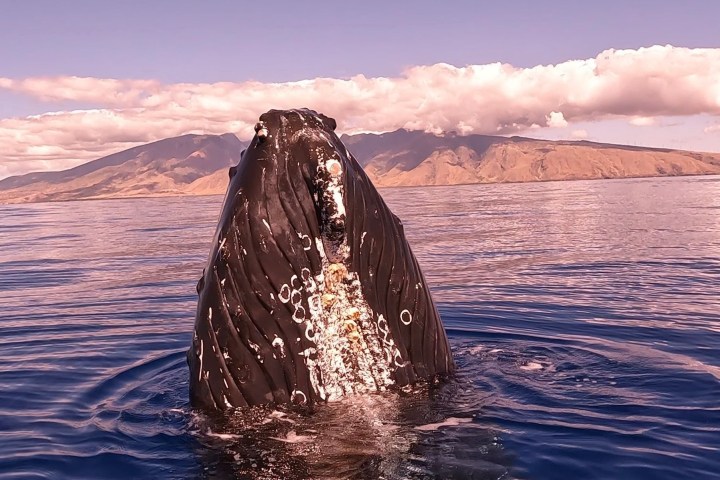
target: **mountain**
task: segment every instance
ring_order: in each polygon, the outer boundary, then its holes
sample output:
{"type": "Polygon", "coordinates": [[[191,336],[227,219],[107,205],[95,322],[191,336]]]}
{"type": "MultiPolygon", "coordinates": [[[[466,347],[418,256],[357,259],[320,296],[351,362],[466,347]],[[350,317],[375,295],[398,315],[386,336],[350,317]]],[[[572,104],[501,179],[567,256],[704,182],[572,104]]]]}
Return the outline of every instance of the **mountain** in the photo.
{"type": "MultiPolygon", "coordinates": [[[[526,138],[477,135],[460,136],[453,133],[438,135],[417,131],[399,130],[382,134],[342,135],[342,140],[358,160],[377,186],[450,185],[458,184],[687,175],[720,174],[720,154],[607,144],[584,141],[551,141],[526,138]]],[[[7,203],[143,196],[224,194],[228,180],[227,167],[238,163],[241,152],[247,145],[232,134],[218,135],[188,135],[162,140],[123,151],[64,171],[33,173],[0,180],[0,202],[7,203]]]]}
{"type": "Polygon", "coordinates": [[[55,172],[40,172],[0,179],[0,202],[12,203],[63,200],[185,194],[190,188],[195,194],[214,193],[218,188],[202,184],[205,179],[221,169],[227,178],[227,167],[237,164],[242,150],[249,142],[241,142],[234,134],[214,135],[187,135],[169,138],[133,148],[89,162],[67,170],[55,172]]]}
{"type": "Polygon", "coordinates": [[[526,138],[476,135],[460,136],[451,133],[439,136],[422,132],[401,130],[378,135],[370,134],[343,136],[343,140],[377,186],[446,185],[476,183],[516,182],[683,175],[720,174],[720,154],[702,153],[678,150],[617,145],[582,141],[551,141],[526,138]]]}

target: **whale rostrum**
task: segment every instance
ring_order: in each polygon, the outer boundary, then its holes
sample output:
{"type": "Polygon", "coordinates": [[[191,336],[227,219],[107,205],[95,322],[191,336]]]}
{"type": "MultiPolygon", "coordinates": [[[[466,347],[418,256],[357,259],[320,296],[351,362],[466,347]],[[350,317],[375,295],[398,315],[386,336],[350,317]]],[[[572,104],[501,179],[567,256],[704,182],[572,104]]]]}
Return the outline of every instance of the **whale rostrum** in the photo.
{"type": "Polygon", "coordinates": [[[237,166],[230,169],[230,181],[208,263],[198,285],[199,298],[192,345],[188,353],[192,405],[217,410],[251,405],[293,403],[304,405],[336,400],[348,395],[377,392],[447,375],[455,368],[445,331],[417,261],[405,237],[402,222],[391,212],[360,166],[335,133],[335,120],[304,108],[285,111],[272,110],[262,115],[255,129],[256,134],[237,166]]]}

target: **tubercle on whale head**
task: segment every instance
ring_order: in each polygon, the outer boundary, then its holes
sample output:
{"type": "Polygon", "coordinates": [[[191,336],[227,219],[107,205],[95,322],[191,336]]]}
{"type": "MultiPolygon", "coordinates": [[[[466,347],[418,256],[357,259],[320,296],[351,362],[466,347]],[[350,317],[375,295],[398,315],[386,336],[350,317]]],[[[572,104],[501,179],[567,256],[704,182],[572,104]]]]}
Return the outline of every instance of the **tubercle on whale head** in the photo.
{"type": "Polygon", "coordinates": [[[259,121],[261,122],[256,123],[254,129],[256,133],[259,142],[263,142],[268,135],[268,130],[264,123],[265,122],[259,121]]]}

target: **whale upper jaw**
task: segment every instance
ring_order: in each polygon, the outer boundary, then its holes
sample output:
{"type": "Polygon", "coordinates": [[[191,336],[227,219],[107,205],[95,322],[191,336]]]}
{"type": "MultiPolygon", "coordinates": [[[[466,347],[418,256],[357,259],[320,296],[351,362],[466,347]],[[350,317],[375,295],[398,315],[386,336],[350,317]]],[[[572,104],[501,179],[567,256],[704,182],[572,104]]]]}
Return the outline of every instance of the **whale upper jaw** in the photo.
{"type": "Polygon", "coordinates": [[[272,111],[261,116],[256,128],[256,134],[237,167],[233,167],[213,249],[201,284],[194,340],[188,356],[191,370],[191,396],[194,404],[218,409],[262,403],[310,403],[335,400],[350,394],[380,391],[451,371],[454,367],[446,338],[425,282],[402,232],[402,223],[391,213],[358,164],[333,131],[335,121],[309,110],[272,111]],[[382,251],[393,254],[389,271],[383,262],[382,251]],[[402,293],[399,300],[388,299],[388,290],[402,293]],[[426,333],[433,336],[431,345],[418,336],[426,333]]]}

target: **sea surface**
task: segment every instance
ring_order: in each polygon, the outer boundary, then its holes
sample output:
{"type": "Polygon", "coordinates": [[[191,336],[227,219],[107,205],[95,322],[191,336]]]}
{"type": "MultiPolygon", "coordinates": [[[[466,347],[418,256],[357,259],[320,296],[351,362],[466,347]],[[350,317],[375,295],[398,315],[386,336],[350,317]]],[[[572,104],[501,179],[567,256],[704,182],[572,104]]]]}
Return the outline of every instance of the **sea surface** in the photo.
{"type": "Polygon", "coordinates": [[[309,411],[259,409],[211,419],[189,408],[185,353],[191,341],[196,303],[195,287],[209,252],[222,197],[204,197],[113,200],[0,206],[0,477],[20,479],[329,478],[720,479],[720,176],[419,188],[383,189],[381,193],[400,219],[432,289],[450,338],[459,371],[450,382],[403,392],[352,398],[309,411]]]}

